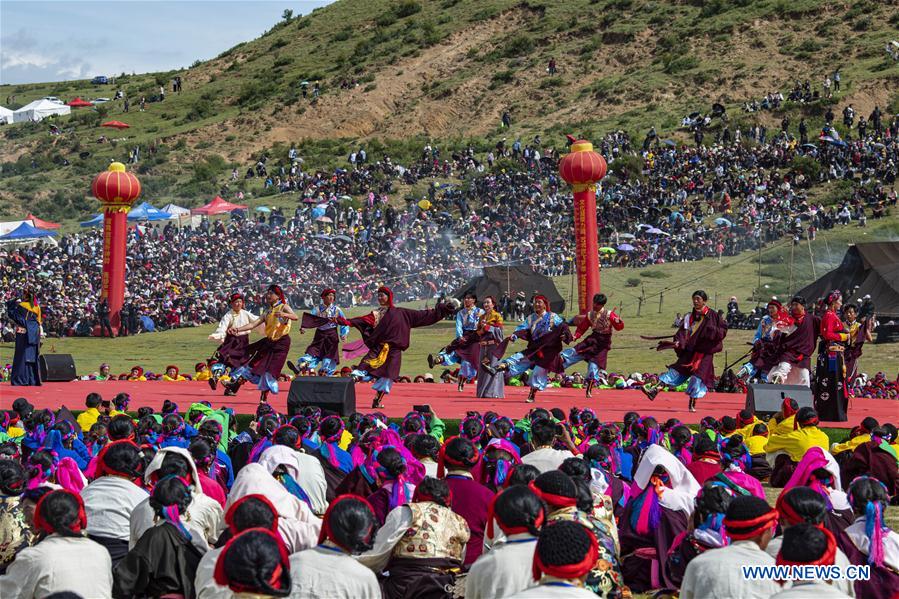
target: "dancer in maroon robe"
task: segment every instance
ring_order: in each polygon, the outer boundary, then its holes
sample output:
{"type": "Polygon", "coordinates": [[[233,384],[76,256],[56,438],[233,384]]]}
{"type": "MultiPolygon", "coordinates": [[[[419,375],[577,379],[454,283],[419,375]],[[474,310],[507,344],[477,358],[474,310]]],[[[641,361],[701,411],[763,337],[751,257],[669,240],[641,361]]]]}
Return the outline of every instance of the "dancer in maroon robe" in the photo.
{"type": "Polygon", "coordinates": [[[849,334],[849,341],[844,352],[844,357],[846,369],[846,382],[849,394],[853,396],[853,391],[855,380],[858,374],[858,361],[862,355],[862,350],[864,343],[873,341],[872,329],[875,321],[873,315],[859,321],[857,318],[858,310],[854,304],[848,304],[842,308],[846,328],[849,334]]]}
{"type": "Polygon", "coordinates": [[[775,358],[771,361],[776,365],[768,372],[767,383],[796,384],[810,387],[810,356],[814,352],[819,329],[819,319],[806,311],[806,300],[801,296],[794,296],[790,303],[790,311],[793,318],[795,328],[778,337],[778,346],[775,358]]]}
{"type": "Polygon", "coordinates": [[[606,310],[607,297],[603,294],[596,294],[593,298],[593,310],[585,314],[576,316],[568,323],[576,325],[574,340],[578,339],[589,330],[590,334],[586,339],[574,347],[566,349],[562,353],[565,369],[581,361],[586,361],[588,365],[586,380],[586,398],[592,397],[592,390],[599,378],[599,371],[606,371],[608,353],[611,348],[611,344],[613,331],[621,331],[624,327],[623,321],[614,310],[606,310]]]}
{"type": "MultiPolygon", "coordinates": [[[[676,387],[688,382],[689,412],[695,412],[696,401],[707,393],[715,384],[714,355],[723,350],[723,341],[727,334],[728,326],[719,316],[717,312],[706,305],[708,295],[702,290],[697,290],[692,294],[693,310],[687,314],[672,341],[663,340],[658,343],[656,350],[675,349],[678,361],[668,366],[669,370],[659,376],[660,382],[671,387],[676,387]]],[[[660,390],[657,386],[647,385],[641,388],[652,402],[660,390]]]]}
{"type": "Polygon", "coordinates": [[[435,324],[453,312],[455,308],[452,303],[444,302],[429,310],[415,310],[396,307],[393,303],[393,292],[388,288],[383,286],[378,289],[377,296],[379,304],[378,309],[366,315],[350,319],[339,317],[335,318],[335,323],[357,328],[361,333],[363,342],[369,350],[361,362],[353,371],[353,376],[359,380],[367,381],[377,379],[372,388],[377,392],[372,404],[373,409],[383,408],[382,398],[391,391],[392,382],[400,376],[402,352],[409,348],[411,329],[435,324]]]}

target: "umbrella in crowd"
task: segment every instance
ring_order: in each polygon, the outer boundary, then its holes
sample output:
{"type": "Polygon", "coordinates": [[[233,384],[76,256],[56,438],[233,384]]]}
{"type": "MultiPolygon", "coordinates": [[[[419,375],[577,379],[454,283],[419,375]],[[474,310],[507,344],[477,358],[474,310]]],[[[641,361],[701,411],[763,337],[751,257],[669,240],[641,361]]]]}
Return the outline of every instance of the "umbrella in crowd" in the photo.
{"type": "Polygon", "coordinates": [[[613,254],[617,253],[617,250],[611,247],[603,247],[599,248],[599,253],[604,254],[613,254]]]}
{"type": "Polygon", "coordinates": [[[645,231],[649,234],[661,235],[670,236],[670,234],[656,227],[653,227],[645,231]]]}
{"type": "Polygon", "coordinates": [[[628,244],[620,244],[617,249],[626,252],[632,251],[636,248],[632,245],[628,244]]]}
{"type": "Polygon", "coordinates": [[[714,222],[717,226],[728,227],[732,227],[733,223],[729,220],[722,217],[718,218],[716,218],[714,222]]]}
{"type": "Polygon", "coordinates": [[[255,208],[256,213],[257,212],[264,213],[270,213],[271,209],[265,206],[260,206],[255,208]]]}

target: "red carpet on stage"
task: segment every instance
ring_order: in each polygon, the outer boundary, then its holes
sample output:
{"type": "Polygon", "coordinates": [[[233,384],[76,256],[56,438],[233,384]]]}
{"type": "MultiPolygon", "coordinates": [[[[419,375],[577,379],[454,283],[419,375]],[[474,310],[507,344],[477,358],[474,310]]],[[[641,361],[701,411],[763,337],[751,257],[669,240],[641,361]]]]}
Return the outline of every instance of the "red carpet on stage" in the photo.
{"type": "MultiPolygon", "coordinates": [[[[429,404],[439,417],[453,419],[463,418],[469,410],[492,411],[514,418],[523,417],[531,407],[554,408],[589,407],[597,412],[599,419],[620,422],[627,411],[651,414],[661,421],[674,417],[688,424],[697,424],[703,416],[734,416],[745,406],[745,397],[741,394],[711,393],[699,401],[697,413],[687,411],[687,398],[682,392],[661,393],[652,403],[638,390],[596,390],[590,400],[585,399],[583,390],[551,388],[539,393],[535,404],[526,404],[527,388],[506,386],[506,399],[479,399],[474,396],[474,385],[459,394],[454,384],[426,383],[395,384],[392,392],[385,400],[386,408],[382,411],[391,417],[402,417],[418,404],[429,404]]],[[[47,383],[40,387],[12,387],[7,384],[0,385],[0,409],[10,409],[14,398],[25,397],[38,408],[58,408],[63,405],[74,410],[84,409],[84,397],[91,392],[99,392],[107,400],[122,391],[132,395],[131,409],[147,405],[159,410],[166,398],[176,402],[183,413],[191,403],[207,400],[216,408],[229,405],[238,413],[254,413],[260,393],[248,384],[234,397],[224,397],[221,389],[214,393],[205,382],[183,382],[179,383],[114,381],[108,382],[77,381],[68,383],[47,383]]],[[[889,400],[856,398],[850,401],[850,421],[843,423],[822,423],[822,427],[851,428],[867,416],[873,416],[881,422],[896,420],[897,403],[889,400]]],[[[369,384],[356,384],[357,411],[368,412],[373,394],[369,384]]],[[[281,394],[270,397],[270,402],[279,411],[286,412],[288,384],[283,384],[281,394]]]]}

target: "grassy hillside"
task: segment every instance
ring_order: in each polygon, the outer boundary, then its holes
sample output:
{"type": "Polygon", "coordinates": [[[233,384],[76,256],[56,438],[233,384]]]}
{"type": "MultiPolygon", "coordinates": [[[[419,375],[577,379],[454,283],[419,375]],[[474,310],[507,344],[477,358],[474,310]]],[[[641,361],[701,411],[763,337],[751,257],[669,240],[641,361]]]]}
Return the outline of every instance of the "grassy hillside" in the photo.
{"type": "MultiPolygon", "coordinates": [[[[736,295],[744,311],[754,307],[759,279],[758,254],[749,252],[735,257],[725,257],[720,265],[715,260],[654,266],[638,270],[617,268],[602,270],[602,290],[626,321],[625,329],[615,335],[614,347],[609,358],[609,370],[619,372],[660,371],[671,355],[651,351],[652,342],[639,339],[640,335],[659,335],[669,332],[675,313],[689,310],[691,293],[698,288],[707,289],[713,307],[724,308],[730,296],[736,295]]],[[[185,371],[191,370],[194,364],[210,355],[216,345],[206,339],[215,327],[209,326],[129,337],[112,340],[93,338],[46,339],[43,348],[44,353],[70,353],[74,355],[79,375],[95,371],[101,362],[109,362],[114,372],[126,372],[134,363],[158,373],[172,362],[185,371]]],[[[762,296],[768,298],[774,295],[783,298],[814,280],[812,265],[817,276],[837,266],[841,261],[848,243],[892,239],[898,234],[895,224],[880,220],[867,229],[849,227],[821,233],[811,247],[811,256],[807,242],[794,247],[787,241],[769,246],[762,253],[761,274],[762,296]],[[793,279],[790,285],[791,247],[793,279]]],[[[443,322],[434,326],[413,331],[412,345],[404,355],[402,373],[412,375],[427,372],[426,356],[449,342],[455,333],[451,322],[443,322]]],[[[882,370],[894,377],[899,367],[899,344],[866,345],[861,370],[872,373],[882,370]]],[[[728,335],[723,353],[717,355],[716,366],[720,370],[727,359],[734,360],[748,349],[745,343],[752,338],[752,331],[733,330],[728,335]]],[[[574,305],[571,277],[556,277],[555,282],[568,305],[574,305]]],[[[291,358],[297,357],[311,340],[311,335],[293,334],[291,358]]],[[[0,344],[0,361],[11,362],[13,350],[12,344],[0,344]]],[[[438,376],[442,369],[436,368],[434,374],[438,376]]],[[[349,337],[356,340],[356,331],[349,337]]]]}
{"type": "MultiPolygon", "coordinates": [[[[386,151],[400,161],[417,152],[428,137],[444,146],[470,143],[481,149],[499,138],[542,134],[547,141],[573,131],[594,137],[612,128],[623,128],[637,134],[654,124],[663,136],[671,137],[683,114],[723,100],[736,122],[749,119],[738,111],[739,103],[808,77],[818,87],[823,76],[839,66],[844,86],[835,103],[853,102],[861,115],[877,104],[899,112],[899,69],[882,54],[885,41],[896,37],[899,16],[888,3],[866,0],[833,3],[822,0],[689,0],[677,3],[647,0],[341,0],[305,16],[282,21],[265,34],[183,71],[119,76],[114,86],[93,86],[83,81],[0,87],[0,98],[14,108],[49,94],[63,99],[109,97],[122,88],[132,103],[126,115],[121,101],[107,103],[100,109],[80,109],[58,122],[62,135],[48,135],[48,124],[15,124],[0,131],[0,218],[19,216],[26,207],[50,218],[74,219],[89,215],[97,205],[87,195],[90,178],[113,158],[124,160],[133,147],[141,145],[144,158],[138,166],[146,199],[161,204],[173,199],[192,206],[211,198],[234,166],[246,168],[257,151],[297,144],[308,168],[341,164],[352,147],[363,142],[374,159],[386,151]],[[155,97],[161,84],[168,87],[165,102],[149,102],[144,113],[136,110],[140,96],[155,97]],[[123,132],[97,126],[112,117],[132,126],[123,132]],[[500,114],[508,109],[513,117],[512,130],[498,130],[500,114]],[[184,93],[173,96],[169,80],[177,74],[184,82],[184,93]],[[554,56],[560,71],[550,78],[545,67],[554,56]],[[322,95],[313,103],[310,90],[319,82],[322,95]],[[302,81],[308,81],[309,99],[302,98],[302,81]]],[[[804,111],[813,132],[823,110],[821,104],[753,116],[773,124],[786,112],[804,111]]]]}

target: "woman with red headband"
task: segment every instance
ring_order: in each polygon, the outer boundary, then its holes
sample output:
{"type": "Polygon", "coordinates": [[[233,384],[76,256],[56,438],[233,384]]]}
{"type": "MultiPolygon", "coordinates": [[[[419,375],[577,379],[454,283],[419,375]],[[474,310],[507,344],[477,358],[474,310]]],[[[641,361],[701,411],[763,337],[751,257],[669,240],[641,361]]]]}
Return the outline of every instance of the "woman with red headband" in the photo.
{"type": "Polygon", "coordinates": [[[477,295],[472,292],[466,292],[463,297],[463,307],[456,312],[455,321],[456,338],[449,344],[440,350],[435,359],[432,353],[428,355],[429,368],[433,369],[435,365],[452,365],[459,364],[458,389],[461,393],[465,384],[475,378],[477,374],[477,356],[482,328],[482,321],[485,311],[477,306],[477,295]]]}
{"type": "Polygon", "coordinates": [[[34,527],[47,536],[36,545],[22,549],[0,580],[0,598],[33,599],[46,597],[55,593],[70,592],[85,597],[111,597],[113,592],[112,566],[109,554],[104,547],[85,537],[83,533],[87,526],[87,519],[80,495],[64,490],[55,490],[44,495],[37,503],[34,516],[34,527]]]}
{"type": "Polygon", "coordinates": [[[812,447],[817,447],[826,452],[829,447],[829,439],[825,433],[818,428],[819,421],[817,412],[812,407],[801,407],[795,415],[794,424],[794,430],[785,435],[771,434],[764,450],[769,454],[777,452],[783,452],[775,459],[770,480],[771,487],[782,488],[793,474],[798,464],[812,447]]]}
{"type": "Polygon", "coordinates": [[[839,535],[838,543],[853,565],[870,565],[870,579],[865,581],[857,581],[855,586],[857,595],[864,598],[885,599],[894,597],[899,584],[899,534],[892,530],[885,522],[885,513],[890,500],[889,491],[881,481],[867,476],[862,476],[852,481],[848,489],[848,496],[856,518],[854,522],[839,535]]]}
{"type": "Polygon", "coordinates": [[[439,597],[452,596],[457,574],[461,573],[463,559],[470,534],[465,520],[451,509],[452,495],[445,481],[426,477],[418,486],[411,502],[400,506],[391,511],[382,527],[378,530],[373,548],[358,557],[359,562],[378,573],[389,571],[389,576],[380,581],[384,599],[404,599],[412,597],[439,597]]]}
{"type": "Polygon", "coordinates": [[[34,535],[25,517],[25,511],[22,501],[22,497],[27,485],[27,475],[25,469],[17,458],[4,456],[5,459],[0,459],[0,575],[4,574],[8,566],[14,559],[18,552],[34,543],[34,535]]]}
{"type": "Polygon", "coordinates": [[[835,289],[826,298],[826,309],[820,323],[818,354],[812,390],[815,398],[815,407],[821,419],[828,421],[844,422],[848,420],[848,391],[846,387],[844,352],[848,344],[850,336],[847,328],[840,318],[840,312],[842,305],[842,293],[835,289]]]}
{"type": "MultiPolygon", "coordinates": [[[[783,544],[775,559],[778,566],[831,566],[836,564],[837,543],[832,533],[808,523],[800,523],[786,530],[783,536],[783,544]]],[[[836,580],[817,579],[793,580],[789,587],[771,596],[778,599],[799,599],[811,597],[818,599],[837,599],[851,597],[839,585],[846,581],[836,580]]]]}
{"type": "Polygon", "coordinates": [[[409,348],[411,329],[435,324],[453,312],[458,303],[440,303],[434,309],[424,310],[413,310],[394,306],[393,292],[387,286],[381,286],[377,291],[378,308],[367,315],[350,319],[339,317],[335,320],[336,324],[351,326],[360,331],[364,345],[368,348],[368,352],[353,372],[353,377],[359,380],[367,381],[376,380],[372,388],[377,393],[372,403],[372,409],[383,408],[383,397],[390,393],[392,382],[400,376],[402,353],[409,348]]]}
{"type": "Polygon", "coordinates": [[[210,387],[215,391],[219,379],[222,375],[224,368],[236,369],[248,360],[249,330],[233,333],[228,332],[242,327],[259,319],[256,315],[244,309],[244,298],[242,294],[236,292],[229,295],[229,302],[231,309],[222,318],[216,330],[208,338],[220,343],[209,362],[211,364],[222,365],[218,368],[211,368],[212,376],[208,379],[210,387]]]}
{"type": "Polygon", "coordinates": [[[606,523],[593,515],[594,504],[589,488],[585,484],[583,500],[577,482],[560,470],[551,470],[540,475],[528,486],[548,507],[547,524],[564,521],[577,523],[590,531],[597,543],[597,550],[594,562],[585,581],[585,587],[601,597],[617,598],[626,595],[627,589],[622,572],[618,546],[613,532],[606,523]]]}
{"type": "Polygon", "coordinates": [[[288,553],[281,539],[275,533],[265,529],[249,529],[230,540],[224,548],[216,563],[215,580],[217,584],[230,590],[234,597],[286,597],[291,594],[292,582],[288,553]]]}
{"type": "Polygon", "coordinates": [[[781,589],[772,579],[749,579],[743,576],[742,566],[774,566],[774,559],[765,552],[777,526],[778,512],[770,507],[766,501],[751,495],[734,497],[726,511],[724,521],[724,532],[730,540],[730,545],[702,553],[691,561],[686,568],[680,594],[681,599],[704,599],[712,597],[750,599],[766,599],[781,589]]]}
{"type": "Polygon", "coordinates": [[[494,492],[486,486],[476,481],[472,472],[480,464],[481,452],[473,441],[461,436],[455,436],[447,440],[441,448],[438,458],[438,477],[445,479],[453,498],[450,505],[454,512],[463,517],[468,525],[471,534],[464,561],[465,566],[472,564],[482,554],[484,534],[488,521],[489,506],[494,497],[494,492]]]}
{"type": "Polygon", "coordinates": [[[767,313],[761,318],[754,337],[752,350],[749,361],[742,366],[737,376],[749,379],[765,380],[769,370],[777,365],[774,361],[777,351],[777,341],[782,331],[790,328],[793,323],[792,318],[782,304],[776,300],[770,300],[767,305],[767,313]]]}
{"type": "Polygon", "coordinates": [[[354,495],[342,495],[332,501],[325,515],[318,546],[292,555],[290,559],[290,569],[297,574],[294,578],[292,597],[308,599],[326,596],[330,599],[380,599],[381,593],[376,576],[371,570],[358,562],[355,557],[373,548],[377,525],[371,506],[362,498],[354,495]]]}
{"type": "Polygon", "coordinates": [[[561,374],[565,371],[562,356],[563,344],[571,341],[572,335],[564,319],[557,314],[551,312],[549,300],[544,295],[535,295],[532,304],[534,312],[525,319],[501,345],[503,352],[508,343],[516,341],[520,338],[527,341],[527,347],[521,352],[516,353],[500,362],[497,366],[483,365],[484,369],[492,375],[502,371],[512,377],[519,376],[529,370],[533,370],[528,381],[530,389],[526,402],[531,403],[535,401],[537,392],[546,388],[550,372],[561,374]]]}
{"type": "Polygon", "coordinates": [[[261,393],[260,403],[265,401],[269,392],[279,394],[278,380],[288,355],[291,343],[289,335],[292,321],[299,320],[297,316],[286,302],[286,296],[279,285],[270,285],[265,296],[269,307],[259,318],[245,325],[229,329],[228,333],[234,335],[250,331],[264,324],[265,337],[249,345],[247,349],[248,360],[231,372],[232,381],[226,385],[226,395],[235,395],[244,382],[248,380],[256,384],[261,393]]]}
{"type": "Polygon", "coordinates": [[[348,325],[338,325],[335,321],[338,317],[345,320],[345,313],[335,304],[336,290],[328,288],[323,290],[321,294],[322,302],[310,312],[303,315],[299,333],[303,334],[305,328],[316,328],[312,343],[307,347],[304,355],[299,358],[296,365],[288,361],[287,366],[296,376],[306,371],[316,373],[320,376],[332,376],[339,364],[339,342],[345,342],[350,329],[348,325]]]}
{"type": "Polygon", "coordinates": [[[470,569],[466,581],[465,599],[490,599],[494,597],[506,597],[535,585],[531,567],[537,539],[541,527],[546,518],[546,509],[540,498],[527,486],[517,485],[504,490],[492,500],[488,514],[488,525],[486,537],[491,540],[495,538],[494,525],[502,531],[504,539],[493,544],[490,550],[480,556],[470,569]]]}
{"type": "Polygon", "coordinates": [[[532,578],[538,585],[510,596],[515,599],[594,598],[598,595],[588,588],[589,577],[599,556],[597,541],[591,531],[577,523],[561,521],[544,526],[537,541],[532,566],[532,578]]]}
{"type": "Polygon", "coordinates": [[[257,494],[251,494],[243,497],[231,505],[225,517],[227,528],[222,534],[215,548],[205,553],[197,567],[195,579],[195,585],[197,596],[208,597],[230,597],[227,587],[217,583],[215,579],[216,564],[225,544],[230,540],[245,531],[252,529],[264,529],[279,535],[279,518],[275,508],[265,495],[257,494]]]}

